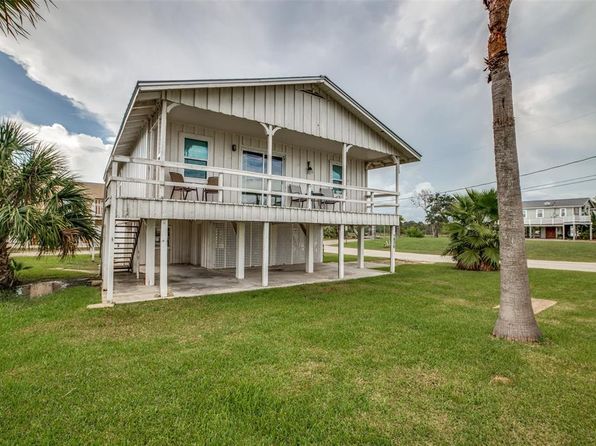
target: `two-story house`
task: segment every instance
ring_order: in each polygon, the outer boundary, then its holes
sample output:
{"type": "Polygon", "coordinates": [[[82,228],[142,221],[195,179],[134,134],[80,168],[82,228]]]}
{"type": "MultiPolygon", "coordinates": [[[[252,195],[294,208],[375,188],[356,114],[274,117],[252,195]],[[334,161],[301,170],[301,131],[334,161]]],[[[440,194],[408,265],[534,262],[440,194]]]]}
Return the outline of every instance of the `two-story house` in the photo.
{"type": "Polygon", "coordinates": [[[335,278],[344,278],[344,233],[346,224],[359,227],[359,258],[355,268],[364,269],[363,227],[384,224],[391,227],[391,271],[395,270],[395,231],[399,224],[398,207],[400,165],[421,160],[418,152],[325,76],[284,78],[170,81],[142,81],[137,83],[120,127],[105,174],[106,194],[103,230],[103,299],[105,303],[120,302],[141,296],[167,297],[200,294],[224,282],[239,288],[258,272],[259,286],[269,286],[271,274],[277,285],[305,282],[315,273],[329,271],[323,263],[322,225],[338,225],[339,253],[335,278]],[[391,191],[368,188],[368,171],[382,167],[394,168],[395,180],[391,191]]]}
{"type": "Polygon", "coordinates": [[[523,201],[523,215],[527,238],[560,239],[576,239],[581,231],[586,231],[590,240],[592,240],[592,222],[591,218],[592,214],[596,209],[596,205],[595,201],[589,198],[574,198],[570,199],[556,199],[523,201]]]}

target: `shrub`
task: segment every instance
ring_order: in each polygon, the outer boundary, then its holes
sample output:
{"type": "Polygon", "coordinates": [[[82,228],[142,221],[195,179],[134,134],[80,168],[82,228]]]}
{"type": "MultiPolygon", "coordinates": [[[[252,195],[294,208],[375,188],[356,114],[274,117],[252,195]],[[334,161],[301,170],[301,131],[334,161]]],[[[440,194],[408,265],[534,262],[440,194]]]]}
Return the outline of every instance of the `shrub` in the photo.
{"type": "Polygon", "coordinates": [[[424,232],[417,227],[410,227],[405,230],[405,235],[408,237],[418,238],[422,238],[425,236],[424,232]]]}
{"type": "Polygon", "coordinates": [[[446,226],[450,241],[448,246],[443,254],[452,256],[458,269],[481,271],[493,271],[499,269],[498,209],[496,191],[492,189],[487,191],[480,191],[468,190],[465,195],[457,195],[448,212],[451,221],[446,226]]]}

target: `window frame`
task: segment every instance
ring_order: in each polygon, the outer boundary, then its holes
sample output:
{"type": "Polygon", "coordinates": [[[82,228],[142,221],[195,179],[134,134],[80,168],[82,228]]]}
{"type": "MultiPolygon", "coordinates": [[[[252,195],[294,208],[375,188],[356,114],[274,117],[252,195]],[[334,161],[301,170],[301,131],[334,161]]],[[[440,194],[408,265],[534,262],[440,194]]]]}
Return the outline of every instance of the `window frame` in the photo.
{"type": "MultiPolygon", "coordinates": [[[[213,155],[214,147],[213,138],[199,134],[182,132],[179,135],[179,162],[185,164],[184,147],[185,149],[185,139],[192,139],[207,142],[207,166],[213,166],[213,155]]],[[[218,175],[216,174],[205,171],[205,178],[188,177],[184,175],[184,168],[182,172],[181,172],[184,177],[185,182],[205,184],[209,176],[218,175]]]]}
{"type": "Polygon", "coordinates": [[[558,211],[559,217],[567,217],[567,208],[559,208],[559,213],[558,211]]]}
{"type": "Polygon", "coordinates": [[[544,209],[536,209],[536,218],[544,218],[544,209]]]}
{"type": "MultiPolygon", "coordinates": [[[[238,152],[240,157],[239,162],[240,170],[244,171],[244,159],[243,157],[245,152],[250,152],[263,155],[263,174],[266,174],[266,166],[265,157],[269,154],[266,149],[252,147],[245,145],[241,145],[240,149],[238,152]]],[[[272,190],[272,206],[277,207],[284,207],[284,202],[286,197],[279,195],[275,195],[275,192],[284,192],[284,181],[281,181],[281,190],[279,191],[272,190]],[[275,203],[276,198],[279,198],[279,204],[275,203]]],[[[287,158],[285,153],[272,151],[272,157],[281,158],[282,162],[282,171],[281,176],[286,176],[287,164],[287,158]]],[[[262,179],[262,184],[263,192],[260,196],[262,201],[259,205],[266,205],[265,198],[267,190],[266,189],[266,180],[262,179]]],[[[257,195],[256,193],[250,192],[241,192],[241,197],[240,199],[242,204],[251,204],[245,202],[244,199],[245,194],[257,195]]],[[[244,189],[244,180],[249,179],[246,177],[242,177],[241,184],[244,189]]]]}
{"type": "MultiPolygon", "coordinates": [[[[340,184],[345,187],[345,180],[343,177],[343,167],[341,162],[332,160],[331,162],[330,160],[329,175],[329,183],[334,184],[340,184]],[[340,167],[341,177],[341,183],[335,183],[333,177],[333,170],[334,166],[340,167]]],[[[333,193],[339,195],[341,195],[344,189],[337,188],[333,188],[333,193]]]]}
{"type": "Polygon", "coordinates": [[[524,208],[522,212],[523,214],[523,218],[526,219],[527,219],[527,210],[525,209],[524,208]]]}

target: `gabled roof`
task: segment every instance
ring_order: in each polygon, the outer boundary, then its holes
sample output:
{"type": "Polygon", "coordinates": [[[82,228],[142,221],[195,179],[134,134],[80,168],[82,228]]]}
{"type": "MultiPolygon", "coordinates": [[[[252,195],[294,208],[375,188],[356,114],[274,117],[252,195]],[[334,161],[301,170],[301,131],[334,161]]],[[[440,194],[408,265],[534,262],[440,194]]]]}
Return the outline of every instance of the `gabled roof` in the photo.
{"type": "Polygon", "coordinates": [[[570,198],[568,199],[551,199],[537,200],[523,201],[523,208],[530,208],[567,207],[582,207],[592,200],[589,198],[570,198]]]}
{"type": "Polygon", "coordinates": [[[131,118],[131,111],[135,113],[132,117],[141,118],[136,109],[135,103],[140,95],[167,90],[202,88],[224,88],[302,84],[315,84],[348,109],[390,143],[398,145],[408,155],[409,161],[417,161],[421,159],[421,154],[412,147],[327,77],[328,76],[314,76],[262,78],[228,79],[182,80],[138,81],[135,87],[113,146],[112,155],[116,152],[123,140],[129,140],[138,129],[132,129],[131,135],[123,135],[127,121],[131,118]]]}

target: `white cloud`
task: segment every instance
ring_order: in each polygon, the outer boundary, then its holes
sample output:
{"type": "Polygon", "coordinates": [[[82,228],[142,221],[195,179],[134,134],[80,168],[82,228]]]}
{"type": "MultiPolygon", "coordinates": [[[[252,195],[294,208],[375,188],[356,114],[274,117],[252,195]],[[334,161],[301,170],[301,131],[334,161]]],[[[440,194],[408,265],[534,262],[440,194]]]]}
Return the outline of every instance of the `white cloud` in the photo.
{"type": "MultiPolygon", "coordinates": [[[[29,76],[97,116],[115,133],[135,82],[140,79],[164,79],[327,74],[424,155],[422,163],[402,166],[402,195],[414,190],[419,183],[431,182],[437,191],[494,180],[490,89],[483,71],[487,34],[487,16],[480,0],[456,1],[366,2],[314,2],[65,2],[50,10],[29,39],[18,41],[0,35],[0,48],[26,68],[29,76]]],[[[593,154],[596,137],[596,114],[585,115],[596,108],[596,52],[592,51],[596,35],[596,2],[515,2],[512,7],[508,33],[521,170],[527,172],[593,154]]],[[[543,177],[531,177],[536,182],[589,174],[595,165],[587,163],[543,177]]],[[[380,169],[370,184],[384,189],[393,189],[394,173],[380,169]]],[[[591,182],[573,187],[541,191],[545,195],[588,194],[591,182]]]]}
{"type": "Polygon", "coordinates": [[[90,135],[70,133],[65,127],[58,123],[55,123],[50,126],[46,125],[38,126],[25,121],[19,116],[13,116],[9,118],[19,121],[25,130],[33,132],[38,140],[54,145],[57,150],[64,155],[69,162],[73,172],[79,176],[82,181],[101,182],[105,166],[111,149],[111,145],[104,144],[101,139],[90,135]]]}

